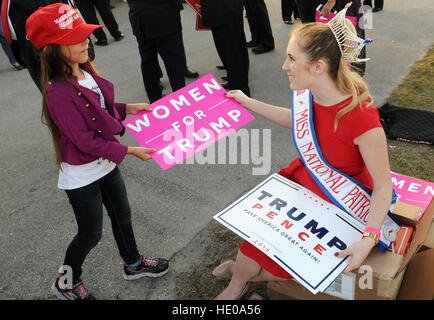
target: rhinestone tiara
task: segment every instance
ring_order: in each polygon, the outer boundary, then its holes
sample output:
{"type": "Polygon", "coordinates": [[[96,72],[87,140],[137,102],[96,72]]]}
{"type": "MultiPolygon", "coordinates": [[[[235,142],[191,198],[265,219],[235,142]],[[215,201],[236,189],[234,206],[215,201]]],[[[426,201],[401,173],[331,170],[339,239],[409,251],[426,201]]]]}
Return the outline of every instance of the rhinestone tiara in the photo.
{"type": "Polygon", "coordinates": [[[342,55],[344,61],[351,63],[356,63],[365,62],[371,59],[370,58],[360,59],[358,57],[361,51],[365,45],[371,44],[374,40],[366,39],[366,40],[359,37],[353,32],[351,28],[352,26],[351,22],[345,18],[346,12],[353,2],[349,2],[336,16],[327,23],[328,26],[331,30],[335,37],[342,55]]]}

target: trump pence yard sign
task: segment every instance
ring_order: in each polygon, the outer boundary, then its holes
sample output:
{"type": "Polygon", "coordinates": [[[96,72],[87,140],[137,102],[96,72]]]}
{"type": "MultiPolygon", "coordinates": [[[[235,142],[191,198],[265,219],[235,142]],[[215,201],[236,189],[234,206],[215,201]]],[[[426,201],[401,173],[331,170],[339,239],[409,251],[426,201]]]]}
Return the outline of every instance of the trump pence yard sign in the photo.
{"type": "Polygon", "coordinates": [[[224,137],[245,125],[255,118],[234,99],[228,98],[223,94],[227,91],[218,82],[211,73],[177,91],[151,104],[152,111],[143,111],[121,122],[142,147],[157,149],[150,155],[160,166],[164,170],[169,168],[213,144],[224,137]]]}
{"type": "Polygon", "coordinates": [[[359,241],[362,236],[364,225],[334,205],[325,201],[307,189],[277,174],[273,174],[248,193],[216,215],[215,219],[259,249],[272,259],[314,294],[325,290],[348,265],[349,257],[337,258],[334,254],[346,248],[353,243],[359,241]]]}

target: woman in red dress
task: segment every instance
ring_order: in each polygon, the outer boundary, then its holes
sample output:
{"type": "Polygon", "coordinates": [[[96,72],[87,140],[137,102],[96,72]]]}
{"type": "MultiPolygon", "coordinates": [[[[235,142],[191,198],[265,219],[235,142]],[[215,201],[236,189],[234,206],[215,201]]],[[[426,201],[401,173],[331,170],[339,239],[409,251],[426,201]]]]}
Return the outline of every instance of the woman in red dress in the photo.
{"type": "MultiPolygon", "coordinates": [[[[302,25],[293,31],[287,49],[287,57],[282,68],[288,75],[292,90],[309,89],[314,97],[313,116],[317,139],[325,159],[335,168],[355,179],[372,191],[369,217],[366,226],[380,229],[390,206],[392,195],[392,187],[387,150],[387,141],[379,120],[378,110],[371,104],[373,100],[366,84],[360,76],[348,68],[335,37],[329,27],[324,24],[311,23],[302,25]]],[[[229,285],[216,299],[237,299],[243,294],[248,282],[280,280],[293,278],[288,273],[249,242],[244,241],[240,248],[235,262],[228,262],[217,267],[213,272],[217,277],[225,275],[231,277],[229,285]]],[[[247,97],[239,89],[227,92],[227,97],[233,98],[250,110],[285,128],[292,129],[292,114],[290,109],[270,105],[247,97]]],[[[298,183],[311,190],[327,201],[331,202],[310,175],[299,157],[287,167],[281,170],[279,174],[298,183]]],[[[373,238],[365,237],[339,253],[338,257],[350,256],[350,261],[345,272],[357,269],[365,259],[376,243],[373,238]]]]}

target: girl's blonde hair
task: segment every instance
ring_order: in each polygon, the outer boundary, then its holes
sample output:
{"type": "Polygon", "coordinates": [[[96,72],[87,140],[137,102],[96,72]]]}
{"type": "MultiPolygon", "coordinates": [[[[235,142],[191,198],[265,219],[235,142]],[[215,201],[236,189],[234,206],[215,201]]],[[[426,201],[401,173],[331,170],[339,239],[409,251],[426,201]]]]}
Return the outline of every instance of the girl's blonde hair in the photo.
{"type": "MultiPolygon", "coordinates": [[[[339,46],[331,30],[326,24],[318,23],[307,23],[296,28],[292,31],[291,36],[296,36],[301,37],[297,44],[307,56],[310,64],[320,59],[325,59],[328,63],[328,72],[330,76],[335,82],[339,91],[344,94],[348,94],[352,96],[352,100],[350,104],[339,111],[336,116],[334,126],[336,131],[338,123],[342,117],[364,101],[367,100],[366,108],[373,104],[373,98],[369,91],[367,84],[357,72],[350,70],[343,59],[339,46]]],[[[354,26],[352,32],[356,33],[354,26]]],[[[349,24],[352,26],[351,21],[349,24]]]]}

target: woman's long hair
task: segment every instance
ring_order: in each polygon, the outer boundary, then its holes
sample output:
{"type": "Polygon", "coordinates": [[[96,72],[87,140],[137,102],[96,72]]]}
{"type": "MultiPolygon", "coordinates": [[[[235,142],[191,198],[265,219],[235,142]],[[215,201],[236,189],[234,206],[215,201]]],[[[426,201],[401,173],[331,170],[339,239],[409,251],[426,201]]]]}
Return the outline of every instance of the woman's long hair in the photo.
{"type": "MultiPolygon", "coordinates": [[[[300,36],[301,40],[297,43],[306,54],[309,62],[312,63],[320,59],[325,59],[328,63],[329,68],[328,71],[330,77],[334,80],[339,91],[344,94],[348,94],[352,96],[352,100],[350,104],[339,111],[336,116],[334,126],[336,131],[340,119],[346,114],[354,109],[358,105],[367,99],[368,103],[364,106],[369,107],[373,102],[373,98],[366,83],[358,73],[349,69],[343,59],[337,42],[331,30],[326,24],[316,23],[308,23],[294,29],[291,35],[295,35],[300,36]]],[[[347,21],[352,26],[351,22],[347,21]]]]}
{"type": "MultiPolygon", "coordinates": [[[[47,88],[49,81],[61,81],[68,82],[72,75],[72,69],[67,60],[62,53],[59,45],[53,44],[49,44],[42,50],[40,55],[41,67],[42,106],[41,122],[49,128],[52,138],[56,157],[57,166],[60,167],[62,160],[60,149],[60,134],[59,130],[49,114],[48,106],[46,100],[47,88]]],[[[98,75],[99,74],[88,59],[87,64],[91,71],[91,73],[98,75]]],[[[59,105],[55,108],[60,108],[63,106],[59,105]]]]}

